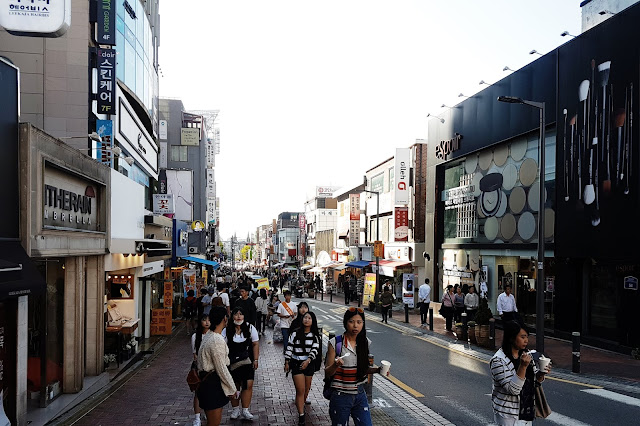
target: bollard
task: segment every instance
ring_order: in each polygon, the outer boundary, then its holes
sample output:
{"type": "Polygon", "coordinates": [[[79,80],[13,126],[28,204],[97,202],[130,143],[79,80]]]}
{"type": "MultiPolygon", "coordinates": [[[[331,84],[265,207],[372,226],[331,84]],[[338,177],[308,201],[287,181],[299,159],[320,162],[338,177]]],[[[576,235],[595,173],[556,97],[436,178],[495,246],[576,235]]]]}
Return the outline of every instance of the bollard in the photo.
{"type": "Polygon", "coordinates": [[[580,332],[573,332],[572,335],[572,372],[576,373],[580,373],[580,332]]]}
{"type": "Polygon", "coordinates": [[[322,327],[318,327],[319,335],[320,336],[319,349],[318,355],[320,358],[320,363],[322,363],[323,349],[323,338],[322,340],[323,333],[323,329],[322,327]]]}
{"type": "Polygon", "coordinates": [[[388,317],[391,318],[392,318],[393,306],[393,301],[389,309],[388,313],[388,317]]]}
{"type": "Polygon", "coordinates": [[[429,330],[432,331],[433,331],[434,326],[433,321],[433,308],[430,308],[429,311],[429,330]]]}
{"type": "Polygon", "coordinates": [[[405,316],[405,323],[409,324],[409,308],[408,304],[404,304],[405,316]]]}
{"type": "Polygon", "coordinates": [[[321,291],[321,300],[324,301],[324,295],[325,289],[323,286],[323,289],[321,291]]]}
{"type": "Polygon", "coordinates": [[[488,346],[489,344],[489,349],[494,349],[495,347],[495,319],[491,318],[489,321],[490,331],[489,341],[488,346]]]}
{"type": "Polygon", "coordinates": [[[334,289],[330,288],[330,301],[332,304],[333,294],[333,290],[334,289]]]}
{"type": "MultiPolygon", "coordinates": [[[[374,375],[370,372],[368,375],[368,382],[364,384],[368,402],[369,402],[370,405],[372,402],[372,392],[374,375]]],[[[374,363],[374,357],[373,355],[369,355],[369,367],[373,367],[374,363]]]]}
{"type": "Polygon", "coordinates": [[[468,328],[467,323],[468,321],[466,312],[463,312],[461,315],[462,329],[463,330],[462,339],[460,340],[467,341],[468,339],[468,332],[467,334],[468,328]]]}

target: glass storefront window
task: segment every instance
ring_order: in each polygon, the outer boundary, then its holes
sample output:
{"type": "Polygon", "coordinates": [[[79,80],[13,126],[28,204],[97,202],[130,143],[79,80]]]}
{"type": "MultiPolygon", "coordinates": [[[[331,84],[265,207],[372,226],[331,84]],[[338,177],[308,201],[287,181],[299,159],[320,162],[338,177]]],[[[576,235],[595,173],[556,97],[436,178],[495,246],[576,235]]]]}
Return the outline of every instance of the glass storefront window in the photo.
{"type": "Polygon", "coordinates": [[[385,174],[381,173],[371,178],[371,191],[376,192],[383,192],[384,182],[384,175],[385,174]]]}

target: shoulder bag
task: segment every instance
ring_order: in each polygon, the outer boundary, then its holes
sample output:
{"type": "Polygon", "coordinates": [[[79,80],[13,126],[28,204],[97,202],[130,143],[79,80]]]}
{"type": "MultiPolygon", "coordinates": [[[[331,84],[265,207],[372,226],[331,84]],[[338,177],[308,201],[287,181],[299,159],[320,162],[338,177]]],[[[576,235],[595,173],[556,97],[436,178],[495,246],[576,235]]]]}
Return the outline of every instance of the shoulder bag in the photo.
{"type": "MultiPolygon", "coordinates": [[[[330,400],[332,395],[333,391],[331,387],[331,383],[333,379],[333,375],[324,379],[323,395],[325,399],[330,400]]],[[[336,356],[340,356],[338,355],[341,354],[342,344],[342,335],[340,335],[335,337],[336,345],[336,356]]]]}
{"type": "Polygon", "coordinates": [[[548,404],[548,403],[541,384],[536,382],[534,399],[535,409],[535,413],[536,417],[542,418],[546,418],[553,412],[548,404]]]}
{"type": "Polygon", "coordinates": [[[197,362],[193,361],[186,380],[191,392],[195,392],[198,388],[200,383],[204,381],[211,373],[209,373],[201,380],[198,373],[197,366],[197,362]]]}

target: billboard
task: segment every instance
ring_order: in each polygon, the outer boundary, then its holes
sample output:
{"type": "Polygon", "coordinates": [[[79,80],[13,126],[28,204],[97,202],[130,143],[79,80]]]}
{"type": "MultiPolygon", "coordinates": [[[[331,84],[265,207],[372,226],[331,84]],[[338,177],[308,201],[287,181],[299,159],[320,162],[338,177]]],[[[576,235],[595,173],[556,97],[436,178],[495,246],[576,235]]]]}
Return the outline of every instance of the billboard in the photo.
{"type": "Polygon", "coordinates": [[[39,1],[35,4],[33,0],[29,2],[24,2],[21,0],[6,0],[0,8],[0,27],[2,27],[14,35],[30,36],[37,37],[59,37],[65,34],[71,24],[71,0],[39,1]]]}
{"type": "Polygon", "coordinates": [[[191,170],[166,170],[167,182],[167,194],[173,194],[175,203],[175,219],[182,221],[193,222],[193,175],[191,170]]]}
{"type": "Polygon", "coordinates": [[[400,205],[405,205],[409,203],[410,195],[409,187],[410,181],[409,173],[410,169],[410,158],[411,150],[408,148],[397,148],[395,158],[394,175],[395,181],[394,183],[395,187],[394,191],[395,195],[395,204],[400,205]]]}
{"type": "Polygon", "coordinates": [[[325,186],[317,186],[316,189],[316,197],[319,198],[333,198],[335,192],[341,187],[325,186]]]}

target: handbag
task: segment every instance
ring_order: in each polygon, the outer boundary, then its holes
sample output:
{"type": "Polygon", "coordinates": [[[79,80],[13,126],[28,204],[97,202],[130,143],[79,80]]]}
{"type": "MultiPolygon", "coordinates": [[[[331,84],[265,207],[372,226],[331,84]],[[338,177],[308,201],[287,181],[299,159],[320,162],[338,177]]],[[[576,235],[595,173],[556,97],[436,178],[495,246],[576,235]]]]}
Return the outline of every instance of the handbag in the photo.
{"type": "Polygon", "coordinates": [[[189,387],[192,392],[196,391],[200,383],[200,379],[198,374],[197,365],[195,361],[192,364],[187,376],[186,380],[189,387]]]}
{"type": "Polygon", "coordinates": [[[552,411],[548,403],[542,387],[539,383],[535,387],[535,395],[534,400],[536,417],[547,418],[552,412],[552,411]]]}
{"type": "MultiPolygon", "coordinates": [[[[325,399],[330,400],[334,389],[331,388],[331,383],[335,374],[324,378],[323,395],[325,399]]],[[[342,344],[342,335],[338,335],[340,336],[336,336],[336,355],[341,354],[342,344]]],[[[325,360],[326,362],[326,357],[325,360]]]]}

